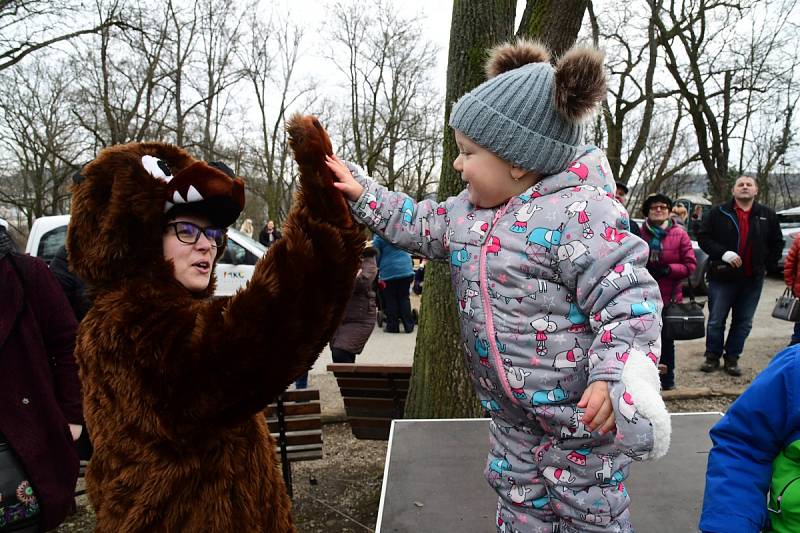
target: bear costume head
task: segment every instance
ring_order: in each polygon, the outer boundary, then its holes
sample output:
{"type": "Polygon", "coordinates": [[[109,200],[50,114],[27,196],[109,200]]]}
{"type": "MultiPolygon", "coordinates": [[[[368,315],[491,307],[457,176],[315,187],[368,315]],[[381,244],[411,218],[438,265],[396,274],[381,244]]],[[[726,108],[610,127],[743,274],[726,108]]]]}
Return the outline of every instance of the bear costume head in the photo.
{"type": "MultiPolygon", "coordinates": [[[[164,259],[162,239],[167,221],[179,215],[194,214],[208,218],[213,225],[225,228],[234,222],[244,206],[244,184],[228,167],[220,163],[208,163],[194,159],[182,148],[164,143],[130,143],[106,148],[74,176],[71,216],[67,238],[67,246],[71,267],[95,292],[125,279],[148,277],[163,279],[174,277],[172,265],[164,259]]],[[[196,296],[205,297],[214,293],[215,281],[213,273],[208,288],[196,296]]],[[[224,252],[223,246],[217,250],[215,264],[224,252]]]]}

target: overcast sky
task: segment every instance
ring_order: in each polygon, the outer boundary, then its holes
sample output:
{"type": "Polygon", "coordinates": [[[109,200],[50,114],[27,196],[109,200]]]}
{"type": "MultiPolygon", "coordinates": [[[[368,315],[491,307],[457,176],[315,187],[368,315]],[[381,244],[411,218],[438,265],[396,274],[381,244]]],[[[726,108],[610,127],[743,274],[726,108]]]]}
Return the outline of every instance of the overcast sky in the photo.
{"type": "MultiPolygon", "coordinates": [[[[451,17],[452,13],[452,1],[444,0],[391,0],[403,15],[408,16],[420,15],[423,24],[425,36],[439,47],[439,56],[435,81],[442,94],[444,94],[451,17]]],[[[286,7],[292,13],[295,21],[308,21],[302,25],[309,30],[313,28],[320,29],[324,28],[326,10],[324,6],[328,3],[317,0],[280,0],[281,4],[286,7]]],[[[525,5],[525,0],[517,0],[517,22],[520,19],[525,5]]],[[[308,58],[315,68],[319,67],[318,61],[313,58],[308,58]]],[[[305,65],[302,71],[311,66],[305,65]]]]}

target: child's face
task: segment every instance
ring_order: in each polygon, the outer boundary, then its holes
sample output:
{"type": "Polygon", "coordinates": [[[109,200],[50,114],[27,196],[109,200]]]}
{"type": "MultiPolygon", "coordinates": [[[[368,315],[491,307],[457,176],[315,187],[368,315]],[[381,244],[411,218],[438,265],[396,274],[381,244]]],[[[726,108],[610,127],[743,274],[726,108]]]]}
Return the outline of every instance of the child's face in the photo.
{"type": "Polygon", "coordinates": [[[474,142],[457,130],[453,130],[460,153],[453,163],[455,170],[460,173],[463,181],[467,183],[470,203],[481,208],[492,208],[503,203],[513,196],[520,193],[520,184],[512,178],[512,165],[474,142]]]}

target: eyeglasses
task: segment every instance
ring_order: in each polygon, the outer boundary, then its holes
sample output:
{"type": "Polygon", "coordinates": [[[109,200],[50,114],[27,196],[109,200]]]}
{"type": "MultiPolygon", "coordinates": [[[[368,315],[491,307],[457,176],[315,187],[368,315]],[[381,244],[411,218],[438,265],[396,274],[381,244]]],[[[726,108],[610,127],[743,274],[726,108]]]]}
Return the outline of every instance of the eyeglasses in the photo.
{"type": "Polygon", "coordinates": [[[649,210],[663,210],[665,211],[669,209],[670,208],[666,205],[662,204],[654,204],[656,205],[651,205],[649,208],[649,210]]]}
{"type": "Polygon", "coordinates": [[[216,227],[210,227],[202,228],[193,223],[185,221],[170,222],[165,226],[168,228],[173,228],[176,236],[179,241],[185,244],[196,244],[202,233],[210,243],[212,247],[220,247],[224,245],[226,238],[226,233],[224,229],[216,227]]]}

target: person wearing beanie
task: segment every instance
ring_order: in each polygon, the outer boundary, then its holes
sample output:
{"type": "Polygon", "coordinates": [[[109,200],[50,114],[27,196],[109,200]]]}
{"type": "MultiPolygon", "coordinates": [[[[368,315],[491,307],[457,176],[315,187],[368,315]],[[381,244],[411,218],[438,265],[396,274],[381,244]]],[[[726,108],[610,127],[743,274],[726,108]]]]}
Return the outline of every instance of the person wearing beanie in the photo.
{"type": "Polygon", "coordinates": [[[481,404],[492,420],[485,477],[499,496],[496,521],[498,531],[631,532],[628,495],[623,484],[631,461],[663,456],[669,445],[670,420],[660,394],[657,368],[662,304],[657,285],[646,269],[648,245],[627,231],[628,213],[614,197],[614,182],[604,153],[596,147],[583,145],[583,124],[607,92],[601,54],[594,49],[572,48],[552,67],[547,50],[541,45],[520,41],[495,47],[487,64],[488,80],[461,98],[453,107],[449,117],[460,152],[453,164],[467,186],[463,192],[442,202],[415,202],[403,193],[391,192],[365,176],[361,169],[332,157],[328,162],[356,217],[393,244],[424,256],[450,263],[466,364],[481,404]]]}
{"type": "MultiPolygon", "coordinates": [[[[650,251],[647,268],[653,277],[657,280],[662,300],[666,304],[671,301],[682,302],[682,284],[696,269],[697,263],[691,240],[683,227],[675,222],[670,213],[673,203],[669,197],[663,194],[653,194],[644,200],[641,211],[646,218],[640,230],[640,237],[648,244],[650,251]]],[[[660,375],[662,390],[672,390],[675,386],[675,340],[661,335],[661,363],[666,366],[667,373],[660,375]]]]}
{"type": "Polygon", "coordinates": [[[71,269],[86,282],[94,303],[82,321],[75,350],[83,381],[85,418],[95,451],[86,471],[86,488],[96,515],[96,532],[126,531],[295,532],[290,506],[263,411],[298,376],[311,367],[339,323],[356,276],[363,243],[363,232],[332,185],[332,174],[324,165],[326,154],[333,153],[326,132],[314,118],[294,116],[287,127],[300,172],[300,190],[288,218],[284,238],[273,246],[268,259],[258,261],[250,283],[233,296],[211,299],[215,283],[213,270],[226,245],[226,228],[235,222],[244,206],[244,183],[224,164],[196,161],[182,148],[160,143],[134,143],[106,148],[75,176],[67,244],[71,269]]]}

